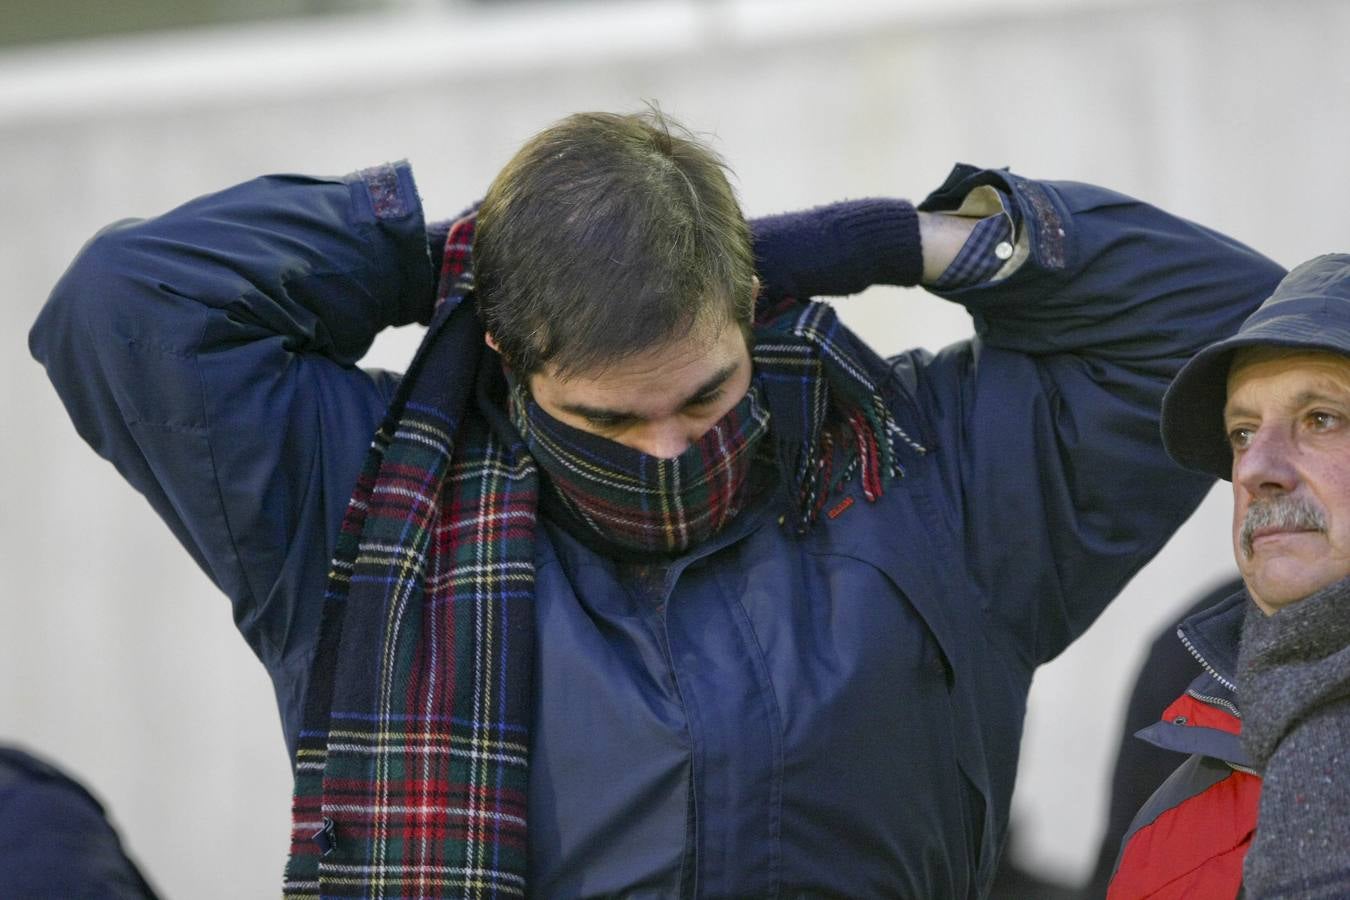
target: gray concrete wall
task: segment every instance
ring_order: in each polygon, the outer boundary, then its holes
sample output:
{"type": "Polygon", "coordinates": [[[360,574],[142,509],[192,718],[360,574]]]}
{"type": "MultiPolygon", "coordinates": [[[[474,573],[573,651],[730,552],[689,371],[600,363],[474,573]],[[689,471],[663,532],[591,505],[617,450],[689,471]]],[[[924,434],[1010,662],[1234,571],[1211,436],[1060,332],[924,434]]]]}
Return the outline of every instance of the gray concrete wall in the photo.
{"type": "MultiPolygon", "coordinates": [[[[1217,227],[1288,263],[1350,245],[1348,6],[1336,0],[1055,3],[1048,0],[958,0],[909,4],[747,0],[468,11],[185,34],[0,55],[0,266],[8,285],[3,342],[0,552],[0,735],[63,759],[106,798],[129,843],[170,897],[266,896],[274,892],[287,845],[289,774],[267,677],[233,630],[227,605],[139,498],[78,439],[23,339],[47,291],[85,238],[114,218],[155,213],[199,193],[266,171],[342,172],[390,158],[410,157],[430,213],[447,216],[476,195],[525,136],[574,109],[632,109],[648,97],[713,139],[737,170],[745,209],[753,214],[865,194],[923,195],[955,160],[1012,166],[1026,175],[1102,182],[1217,227]]],[[[1082,877],[1095,849],[1121,706],[1146,639],[1191,595],[1229,570],[1226,495],[1216,494],[1083,640],[1037,676],[1014,815],[1023,829],[1022,856],[1068,878],[1082,877]]],[[[882,350],[941,345],[969,334],[968,316],[917,291],[879,290],[839,303],[843,315],[882,350]]],[[[418,339],[408,330],[381,338],[368,362],[399,369],[418,339]]]]}

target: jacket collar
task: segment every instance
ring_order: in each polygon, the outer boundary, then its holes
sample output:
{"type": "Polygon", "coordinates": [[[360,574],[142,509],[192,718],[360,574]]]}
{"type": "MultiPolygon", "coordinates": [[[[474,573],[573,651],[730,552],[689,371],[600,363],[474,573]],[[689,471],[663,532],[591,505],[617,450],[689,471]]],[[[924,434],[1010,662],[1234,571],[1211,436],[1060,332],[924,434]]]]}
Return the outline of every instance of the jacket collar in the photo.
{"type": "Polygon", "coordinates": [[[1187,691],[1164,712],[1163,719],[1136,732],[1136,736],[1161,748],[1220,759],[1236,767],[1250,769],[1252,762],[1240,745],[1237,729],[1203,716],[1207,708],[1227,712],[1236,724],[1239,718],[1235,676],[1245,610],[1250,601],[1245,589],[1183,620],[1177,631],[1179,637],[1206,670],[1192,682],[1187,691]]]}
{"type": "Polygon", "coordinates": [[[1209,674],[1230,691],[1236,691],[1236,671],[1245,609],[1251,602],[1246,590],[1242,589],[1221,602],[1185,619],[1178,628],[1178,636],[1209,674]]]}

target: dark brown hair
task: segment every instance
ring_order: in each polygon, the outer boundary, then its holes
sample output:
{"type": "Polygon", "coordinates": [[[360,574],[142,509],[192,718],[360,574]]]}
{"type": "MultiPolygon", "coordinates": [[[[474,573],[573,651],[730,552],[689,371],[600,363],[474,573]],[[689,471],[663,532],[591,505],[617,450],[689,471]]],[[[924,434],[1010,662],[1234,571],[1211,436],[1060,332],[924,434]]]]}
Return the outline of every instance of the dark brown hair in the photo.
{"type": "Polygon", "coordinates": [[[654,109],[636,115],[581,113],[570,116],[530,139],[494,180],[479,211],[473,251],[478,309],[507,362],[524,377],[550,363],[561,376],[601,370],[607,364],[704,328],[720,328],[732,320],[748,330],[753,311],[753,258],[749,231],[719,157],[684,128],[654,109]]]}

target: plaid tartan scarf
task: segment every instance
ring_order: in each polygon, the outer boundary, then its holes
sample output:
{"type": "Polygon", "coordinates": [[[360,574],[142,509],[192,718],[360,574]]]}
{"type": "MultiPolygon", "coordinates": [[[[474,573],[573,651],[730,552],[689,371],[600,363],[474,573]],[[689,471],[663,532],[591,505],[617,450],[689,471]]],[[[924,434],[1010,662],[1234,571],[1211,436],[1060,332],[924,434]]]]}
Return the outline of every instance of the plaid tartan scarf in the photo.
{"type": "Polygon", "coordinates": [[[682,552],[712,537],[741,511],[749,493],[748,475],[771,418],[758,383],[753,381],[746,395],[698,440],[675,458],[658,458],[567,424],[549,415],[535,402],[521,383],[512,383],[511,418],[537,464],[545,474],[543,506],[546,513],[562,520],[573,534],[588,532],[596,549],[632,556],[665,555],[682,552]]]}
{"type": "MultiPolygon", "coordinates": [[[[324,599],[324,614],[295,761],[292,838],[283,891],[287,897],[476,897],[527,893],[527,790],[532,658],[535,532],[541,485],[536,463],[507,416],[507,388],[498,357],[486,349],[472,300],[469,260],[473,223],[471,215],[453,225],[448,238],[436,313],[375,437],[343,521],[324,599]]],[[[810,528],[831,489],[858,474],[867,499],[879,497],[885,480],[903,474],[892,447],[898,439],[920,449],[893,421],[881,394],[885,365],[839,323],[827,305],[786,303],[764,315],[756,348],[757,381],[769,399],[775,464],[796,488],[796,530],[810,528]]]]}

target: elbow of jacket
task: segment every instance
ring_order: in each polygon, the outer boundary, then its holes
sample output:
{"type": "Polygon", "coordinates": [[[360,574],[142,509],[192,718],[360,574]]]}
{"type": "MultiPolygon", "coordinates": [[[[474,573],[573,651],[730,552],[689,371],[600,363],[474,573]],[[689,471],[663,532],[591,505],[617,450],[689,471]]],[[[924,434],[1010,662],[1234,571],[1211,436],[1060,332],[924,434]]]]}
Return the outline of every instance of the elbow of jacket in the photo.
{"type": "Polygon", "coordinates": [[[134,226],[141,220],[129,219],[116,222],[97,232],[80,250],[53,288],[28,335],[28,345],[31,355],[50,372],[57,357],[64,353],[77,352],[81,334],[87,333],[84,327],[90,316],[105,308],[109,298],[118,294],[114,286],[120,275],[132,271],[128,238],[135,234],[134,226]]]}

